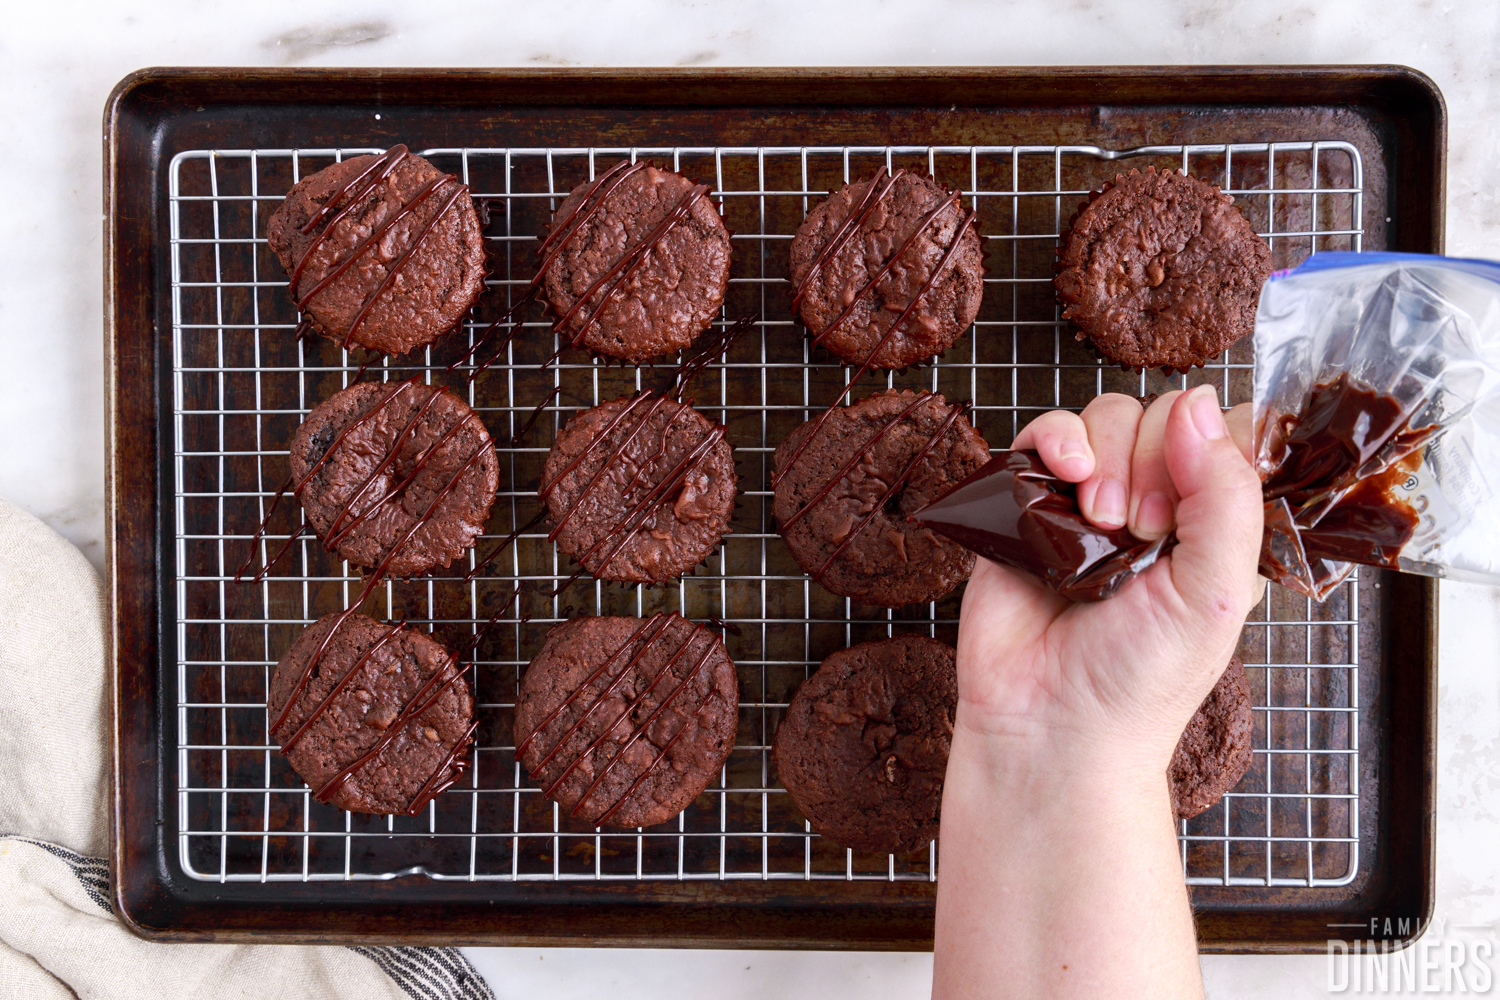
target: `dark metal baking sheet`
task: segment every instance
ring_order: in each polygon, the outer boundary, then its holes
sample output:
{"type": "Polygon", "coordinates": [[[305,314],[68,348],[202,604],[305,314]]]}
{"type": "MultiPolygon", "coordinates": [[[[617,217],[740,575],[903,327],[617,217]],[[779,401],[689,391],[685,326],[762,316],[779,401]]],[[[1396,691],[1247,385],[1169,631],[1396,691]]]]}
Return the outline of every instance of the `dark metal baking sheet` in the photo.
{"type": "MultiPolygon", "coordinates": [[[[107,340],[111,364],[110,565],[115,597],[115,794],[113,856],[117,907],[140,932],[163,938],[886,948],[931,947],[931,881],[819,880],[489,882],[435,881],[418,874],[380,881],[205,881],[186,870],[178,838],[178,578],[173,454],[171,264],[168,176],[174,156],[186,150],[382,146],[402,140],[414,148],[475,147],[1094,145],[1116,150],[1147,144],[1250,143],[1315,139],[1352,144],[1363,162],[1363,248],[1441,251],[1444,108],[1432,84],[1410,70],[1379,68],[1084,70],[401,72],[149,70],[121,82],[106,110],[107,340]]],[[[1425,917],[1431,906],[1431,817],[1436,615],[1435,586],[1429,581],[1369,572],[1340,621],[1354,620],[1359,745],[1356,807],[1357,873],[1345,886],[1201,886],[1193,891],[1205,950],[1320,949],[1331,924],[1362,922],[1370,916],[1425,917]]],[[[1108,177],[1102,170],[1077,181],[1086,187],[1108,177]]]]}

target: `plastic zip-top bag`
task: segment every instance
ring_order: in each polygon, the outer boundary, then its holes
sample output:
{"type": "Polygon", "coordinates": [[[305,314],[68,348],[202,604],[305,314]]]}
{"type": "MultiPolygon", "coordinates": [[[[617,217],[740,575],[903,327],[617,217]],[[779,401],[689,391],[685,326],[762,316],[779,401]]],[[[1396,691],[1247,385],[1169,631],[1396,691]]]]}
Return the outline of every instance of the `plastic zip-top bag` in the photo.
{"type": "Polygon", "coordinates": [[[1290,272],[1274,274],[1261,293],[1255,329],[1254,460],[1264,484],[1266,527],[1260,572],[1278,582],[1322,601],[1359,563],[1476,582],[1500,583],[1500,263],[1394,253],[1322,253],[1290,272]]]}

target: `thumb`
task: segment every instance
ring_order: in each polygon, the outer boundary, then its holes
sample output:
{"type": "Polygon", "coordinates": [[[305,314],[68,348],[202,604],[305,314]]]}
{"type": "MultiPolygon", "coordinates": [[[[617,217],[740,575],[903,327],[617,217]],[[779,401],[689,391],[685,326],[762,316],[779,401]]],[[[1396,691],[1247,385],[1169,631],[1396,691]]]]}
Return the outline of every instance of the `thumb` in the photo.
{"type": "Polygon", "coordinates": [[[1232,620],[1237,629],[1257,597],[1257,570],[1263,525],[1260,481],[1235,442],[1211,386],[1201,386],[1178,397],[1168,417],[1164,441],[1165,461],[1181,499],[1176,512],[1177,545],[1170,556],[1173,585],[1186,605],[1198,611],[1208,622],[1232,620]]]}

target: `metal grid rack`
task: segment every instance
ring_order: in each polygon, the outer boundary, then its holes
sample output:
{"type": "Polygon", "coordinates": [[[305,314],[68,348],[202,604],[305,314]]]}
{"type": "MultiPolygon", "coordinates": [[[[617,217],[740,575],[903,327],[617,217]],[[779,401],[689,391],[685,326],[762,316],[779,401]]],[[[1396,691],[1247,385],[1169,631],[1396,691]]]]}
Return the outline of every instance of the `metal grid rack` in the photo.
{"type": "MultiPolygon", "coordinates": [[[[365,149],[188,151],[173,158],[169,173],[172,315],[172,423],[178,858],[191,878],[222,881],[386,879],[418,871],[436,879],[936,879],[936,846],[911,857],[855,855],[814,834],[776,782],[768,746],[793,690],[827,654],[850,643],[912,630],[954,641],[959,595],[893,612],[834,597],[809,581],[784,552],[769,511],[769,456],[786,432],[830,403],[852,371],[811,349],[788,309],[787,244],[807,209],[829,190],[882,164],[930,171],[965,194],[986,237],[987,291],[976,326],[929,368],[867,376],[855,397],[886,385],[929,389],[973,401],[974,424],[998,450],[1034,415],[1057,406],[1078,408],[1102,390],[1140,394],[1211,382],[1227,406],[1251,399],[1252,353],[1246,342],[1190,375],[1130,374],[1104,366],[1069,334],[1050,293],[1053,252],[1073,210],[1114,173],[1137,166],[1181,167],[1230,191],[1284,268],[1324,249],[1362,249],[1363,185],[1358,149],[1341,141],[1099,149],[1090,146],[813,148],[437,149],[421,154],[459,175],[489,212],[490,289],[461,333],[413,358],[380,361],[365,377],[399,378],[421,369],[434,382],[532,276],[533,244],[561,195],[620,158],[650,158],[710,182],[736,242],[731,287],[720,324],[757,312],[760,321],[692,383],[699,410],[730,425],[743,488],[731,535],[694,575],[657,589],[581,580],[550,601],[539,596],[572,573],[540,531],[526,534],[481,578],[460,582],[477,557],[436,577],[384,584],[365,613],[415,622],[454,646],[469,638],[517,584],[523,595],[475,650],[472,675],[480,724],[473,768],[417,818],[355,816],[318,803],[267,738],[266,690],[277,659],[302,627],[357,596],[361,578],[306,535],[263,583],[234,583],[254,530],[287,472],[286,444],[310,407],[354,380],[361,361],[325,342],[297,341],[284,272],[265,246],[265,221],[299,177],[365,149]],[[518,677],[549,626],[575,613],[647,615],[660,608],[723,621],[742,689],[739,740],[718,781],[670,824],[629,834],[573,827],[525,778],[513,756],[510,718],[518,677]]],[[[1240,645],[1255,695],[1255,763],[1236,791],[1179,830],[1185,879],[1202,885],[1345,885],[1358,872],[1359,588],[1355,577],[1321,606],[1274,586],[1251,616],[1240,645]]],[[[538,312],[497,363],[472,384],[449,378],[491,428],[501,459],[501,488],[479,555],[536,512],[536,478],[555,431],[577,410],[670,379],[673,366],[613,369],[573,354],[542,372],[539,363],[559,345],[538,312]]],[[[257,559],[278,549],[302,520],[294,502],[282,504],[257,559]]]]}

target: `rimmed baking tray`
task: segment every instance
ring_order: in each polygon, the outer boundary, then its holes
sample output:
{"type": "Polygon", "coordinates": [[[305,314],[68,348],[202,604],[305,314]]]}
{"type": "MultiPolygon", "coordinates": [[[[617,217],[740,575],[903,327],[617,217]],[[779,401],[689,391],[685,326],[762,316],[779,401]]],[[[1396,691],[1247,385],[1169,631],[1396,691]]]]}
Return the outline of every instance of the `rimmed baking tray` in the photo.
{"type": "MultiPolygon", "coordinates": [[[[1174,381],[1103,368],[1057,319],[1048,281],[1056,236],[1086,192],[1130,166],[1181,166],[1232,191],[1283,267],[1325,249],[1441,251],[1445,120],[1441,97],[1427,79],[1404,68],[1234,68],[1092,70],[322,71],[148,70],[122,81],[108,103],[105,135],[115,738],[113,866],[117,909],[141,934],[168,939],[330,940],[918,949],[930,947],[938,852],[903,858],[854,856],[813,835],[779,787],[765,750],[790,693],[825,654],[847,643],[913,629],[952,640],[958,596],[892,613],[837,599],[807,581],[780,547],[766,502],[769,453],[785,432],[829,402],[850,372],[807,346],[786,305],[786,242],[808,206],[829,189],[882,163],[935,172],[979,212],[990,274],[979,322],[935,365],[882,379],[973,400],[976,426],[998,448],[1032,415],[1106,390],[1140,392],[1211,381],[1227,404],[1248,400],[1253,359],[1246,346],[1174,381]],[[296,337],[283,274],[263,245],[265,220],[295,179],[338,158],[402,141],[462,177],[489,209],[490,290],[463,333],[421,355],[386,363],[365,376],[434,378],[531,277],[531,247],[558,195],[621,157],[652,158],[710,182],[737,241],[731,291],[721,323],[759,313],[759,323],[692,383],[698,408],[730,425],[745,492],[728,541],[694,576],[664,588],[616,588],[584,579],[551,601],[539,593],[571,572],[539,534],[526,536],[474,585],[450,577],[386,585],[365,610],[413,621],[458,645],[517,584],[530,589],[477,649],[474,677],[482,721],[475,767],[420,817],[371,820],[317,805],[265,739],[264,682],[301,625],[352,600],[359,577],[308,540],[262,585],[231,580],[285,468],[285,442],[308,408],[355,377],[360,359],[296,337]],[[740,738],[721,779],[670,825],[619,835],[572,828],[523,778],[510,753],[509,713],[518,674],[551,623],[575,613],[645,614],[662,607],[725,622],[742,689],[740,738]]],[[[1316,950],[1379,917],[1413,929],[1431,908],[1436,591],[1431,581],[1367,571],[1322,607],[1275,589],[1252,615],[1241,644],[1256,698],[1256,765],[1224,803],[1179,830],[1204,950],[1316,950]]],[[[532,517],[539,464],[558,426],[581,407],[670,380],[672,368],[606,369],[581,356],[541,369],[555,343],[534,312],[524,336],[467,391],[501,446],[502,496],[479,552],[532,517]]],[[[273,547],[299,524],[293,504],[271,521],[273,547]]]]}

